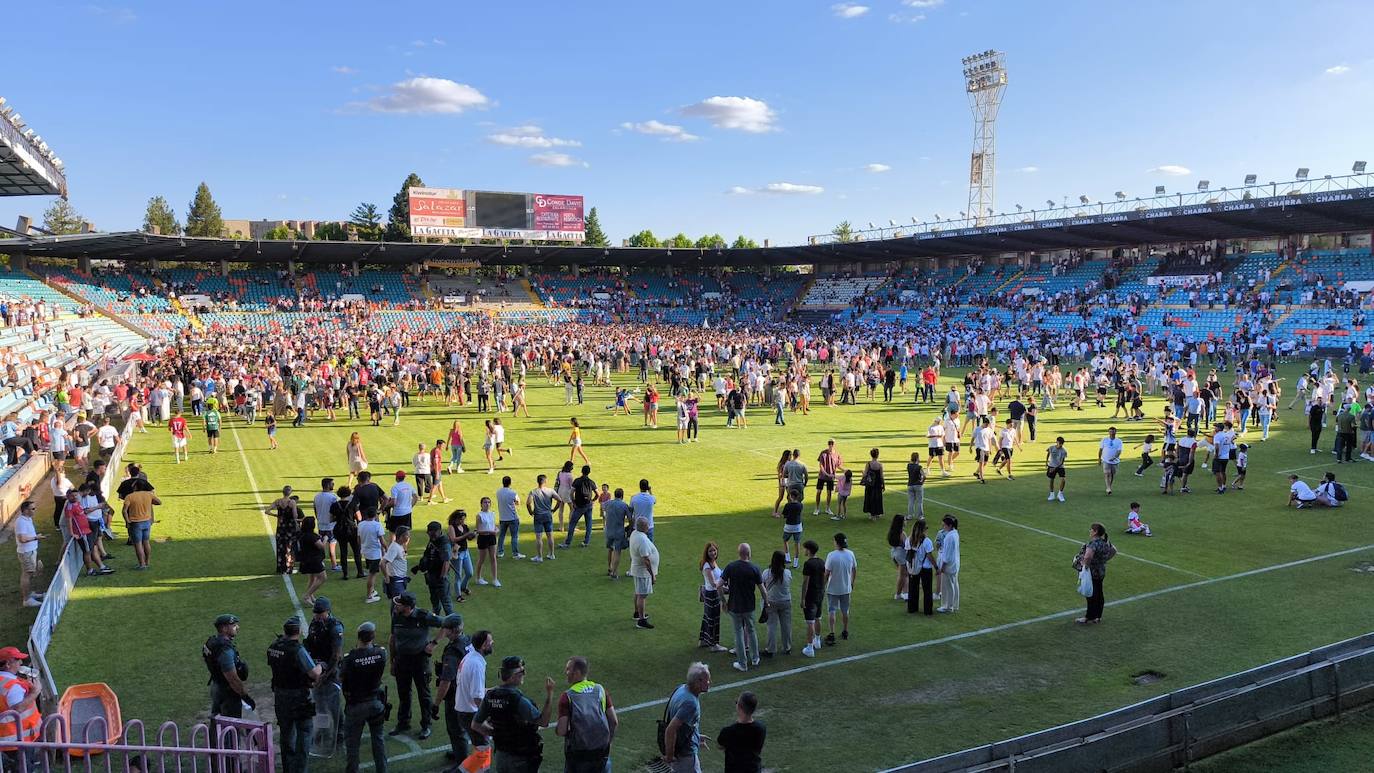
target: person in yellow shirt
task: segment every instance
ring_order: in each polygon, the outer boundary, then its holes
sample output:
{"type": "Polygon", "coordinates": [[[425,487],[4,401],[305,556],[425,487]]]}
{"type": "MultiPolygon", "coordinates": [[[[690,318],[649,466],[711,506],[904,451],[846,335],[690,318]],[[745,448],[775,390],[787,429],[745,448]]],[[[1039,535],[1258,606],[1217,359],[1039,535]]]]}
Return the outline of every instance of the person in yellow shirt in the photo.
{"type": "Polygon", "coordinates": [[[153,506],[162,504],[153,490],[134,491],[126,496],[123,502],[124,516],[135,551],[137,562],[136,570],[145,570],[149,567],[150,551],[150,532],[154,521],[153,506]]]}

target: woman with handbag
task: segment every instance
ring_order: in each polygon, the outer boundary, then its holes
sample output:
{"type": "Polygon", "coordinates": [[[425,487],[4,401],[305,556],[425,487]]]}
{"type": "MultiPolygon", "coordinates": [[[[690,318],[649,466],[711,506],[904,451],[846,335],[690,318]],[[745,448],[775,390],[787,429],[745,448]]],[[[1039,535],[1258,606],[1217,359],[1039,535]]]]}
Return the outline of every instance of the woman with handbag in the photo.
{"type": "Polygon", "coordinates": [[[765,597],[765,612],[768,634],[767,643],[760,653],[765,657],[771,657],[777,652],[776,645],[781,644],[783,654],[790,654],[792,646],[792,637],[791,630],[792,618],[790,589],[791,577],[790,570],[786,568],[787,556],[783,551],[774,551],[769,565],[762,574],[765,597]]]}
{"type": "Polygon", "coordinates": [[[865,487],[863,506],[863,510],[873,521],[878,519],[884,514],[883,503],[883,495],[885,484],[883,467],[879,459],[880,450],[874,447],[870,451],[870,461],[866,463],[860,483],[865,487]]]}
{"type": "Polygon", "coordinates": [[[1105,603],[1103,586],[1105,574],[1106,564],[1116,553],[1115,547],[1110,543],[1105,527],[1099,523],[1093,523],[1090,528],[1090,541],[1084,545],[1075,561],[1075,566],[1080,572],[1080,592],[1084,591],[1084,586],[1090,585],[1090,593],[1083,594],[1088,597],[1085,616],[1076,620],[1077,624],[1095,624],[1100,622],[1105,603]],[[1082,575],[1086,571],[1088,583],[1084,583],[1082,575]]]}
{"type": "Polygon", "coordinates": [[[924,601],[924,614],[932,617],[934,612],[932,591],[934,568],[934,550],[931,539],[927,536],[927,522],[922,518],[916,520],[911,532],[906,553],[908,574],[907,605],[907,613],[916,614],[921,610],[921,602],[924,601]]]}

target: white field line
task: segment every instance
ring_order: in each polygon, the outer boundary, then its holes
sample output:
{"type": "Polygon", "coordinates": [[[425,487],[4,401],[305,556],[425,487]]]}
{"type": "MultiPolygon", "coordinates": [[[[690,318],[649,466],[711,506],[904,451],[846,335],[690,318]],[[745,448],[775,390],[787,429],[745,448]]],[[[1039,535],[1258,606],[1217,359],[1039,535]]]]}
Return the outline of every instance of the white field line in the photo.
{"type": "MultiPolygon", "coordinates": [[[[948,503],[928,497],[924,501],[955,510],[1050,537],[1081,546],[1085,542],[1035,527],[948,503]]],[[[1205,575],[1127,553],[1118,549],[1117,555],[1160,568],[1204,579],[1211,579],[1205,575]]]]}
{"type": "MultiPolygon", "coordinates": [[[[276,558],[276,544],[275,531],[269,517],[265,512],[267,506],[264,502],[259,491],[259,487],[235,427],[231,420],[230,427],[236,446],[250,485],[253,491],[269,541],[272,546],[274,566],[276,558]]],[[[291,581],[289,573],[281,576],[296,614],[303,624],[308,620],[302,609],[298,596],[291,581]]]]}
{"type": "MultiPolygon", "coordinates": [[[[882,656],[950,644],[1054,620],[1066,618],[1081,614],[1082,606],[1071,609],[943,637],[814,663],[728,683],[712,685],[714,691],[726,691],[817,670],[868,660],[882,656]]],[[[1147,592],[1107,602],[1106,607],[1115,607],[1178,592],[1277,571],[1367,551],[1374,550],[1374,543],[1361,546],[1214,578],[1210,578],[1147,592]]],[[[617,708],[618,715],[665,705],[668,699],[662,698],[617,708]]],[[[447,745],[423,750],[417,754],[411,753],[389,758],[390,763],[447,751],[447,745]]]]}

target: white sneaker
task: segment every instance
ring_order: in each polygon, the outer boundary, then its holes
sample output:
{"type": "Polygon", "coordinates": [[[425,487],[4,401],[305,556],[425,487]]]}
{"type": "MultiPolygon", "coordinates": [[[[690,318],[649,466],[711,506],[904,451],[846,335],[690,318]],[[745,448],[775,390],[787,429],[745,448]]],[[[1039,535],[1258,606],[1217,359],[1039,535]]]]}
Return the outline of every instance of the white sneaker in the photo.
{"type": "Polygon", "coordinates": [[[546,559],[551,561],[556,559],[556,554],[555,556],[552,552],[546,559]]]}
{"type": "Polygon", "coordinates": [[[456,472],[457,474],[461,474],[465,472],[461,467],[457,467],[456,472]]]}
{"type": "Polygon", "coordinates": [[[498,580],[494,580],[492,584],[494,587],[498,588],[502,587],[502,583],[498,580]]]}
{"type": "Polygon", "coordinates": [[[368,604],[380,602],[380,598],[374,594],[375,595],[365,598],[365,603],[368,604]]]}
{"type": "Polygon", "coordinates": [[[1047,501],[1053,501],[1055,498],[1054,492],[1050,492],[1047,497],[1047,501]]]}
{"type": "Polygon", "coordinates": [[[479,578],[476,582],[476,584],[484,586],[491,584],[483,578],[479,578]]]}
{"type": "Polygon", "coordinates": [[[32,608],[41,607],[42,602],[34,598],[30,597],[23,602],[23,607],[32,608]]]}
{"type": "Polygon", "coordinates": [[[822,512],[818,509],[813,510],[813,516],[819,516],[822,512]]]}
{"type": "Polygon", "coordinates": [[[829,509],[826,509],[825,512],[826,515],[834,515],[833,511],[829,509]]]}
{"type": "Polygon", "coordinates": [[[801,651],[804,656],[814,658],[816,654],[815,649],[810,645],[806,645],[801,651]]]}
{"type": "Polygon", "coordinates": [[[531,563],[542,563],[543,561],[542,557],[537,556],[531,559],[531,563]]]}
{"type": "Polygon", "coordinates": [[[1059,502],[1064,502],[1066,501],[1064,495],[1062,491],[1058,492],[1057,493],[1057,498],[1059,502]]]}
{"type": "Polygon", "coordinates": [[[519,559],[523,559],[526,557],[525,554],[522,554],[517,552],[515,553],[514,554],[514,558],[518,560],[519,559]]]}
{"type": "Polygon", "coordinates": [[[900,600],[905,601],[909,600],[909,594],[907,593],[902,593],[898,595],[900,599],[900,600]]]}

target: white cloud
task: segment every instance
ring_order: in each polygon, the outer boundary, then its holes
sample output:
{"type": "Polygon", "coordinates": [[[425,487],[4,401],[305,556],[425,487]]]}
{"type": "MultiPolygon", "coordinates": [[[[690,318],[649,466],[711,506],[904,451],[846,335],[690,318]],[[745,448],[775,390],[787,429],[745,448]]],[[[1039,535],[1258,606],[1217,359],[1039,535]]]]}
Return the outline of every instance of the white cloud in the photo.
{"type": "Polygon", "coordinates": [[[625,130],[647,135],[661,137],[664,141],[683,142],[689,142],[699,140],[699,136],[688,133],[682,126],[663,123],[656,120],[650,120],[645,122],[624,122],[619,126],[625,130]]]}
{"type": "Polygon", "coordinates": [[[90,4],[85,6],[85,10],[92,15],[99,16],[107,19],[117,24],[124,24],[131,23],[137,20],[137,15],[131,8],[123,7],[109,7],[90,4]]]}
{"type": "Polygon", "coordinates": [[[447,79],[431,77],[415,77],[394,84],[389,92],[363,103],[361,107],[375,112],[417,114],[456,114],[471,109],[485,109],[492,101],[474,87],[447,79]]]}
{"type": "Polygon", "coordinates": [[[938,7],[943,4],[944,0],[902,0],[902,4],[908,7],[925,9],[938,7]]]}
{"type": "Polygon", "coordinates": [[[881,163],[869,163],[863,168],[870,173],[883,173],[891,170],[891,166],[881,163]]]}
{"type": "Polygon", "coordinates": [[[1039,171],[1039,167],[1031,165],[1018,168],[1016,171],[1023,173],[1035,173],[1039,171]]]}
{"type": "Polygon", "coordinates": [[[438,46],[446,46],[446,40],[436,37],[431,40],[432,44],[438,46]]]}
{"type": "Polygon", "coordinates": [[[682,115],[705,118],[718,128],[738,130],[753,133],[764,133],[777,130],[775,125],[776,113],[766,102],[749,97],[727,96],[713,96],[698,103],[681,108],[682,115]]]}
{"type": "Polygon", "coordinates": [[[922,21],[927,17],[923,14],[914,13],[910,14],[894,13],[889,15],[888,20],[894,23],[917,23],[922,21]]]}
{"type": "Polygon", "coordinates": [[[426,41],[417,39],[410,42],[410,46],[417,48],[422,48],[428,45],[426,41]]]}
{"type": "Polygon", "coordinates": [[[852,19],[868,14],[870,7],[848,2],[831,5],[831,9],[835,16],[845,19],[852,19]]]}
{"type": "Polygon", "coordinates": [[[1186,176],[1191,174],[1191,170],[1184,166],[1172,164],[1165,164],[1149,169],[1147,173],[1171,176],[1186,176]]]}
{"type": "Polygon", "coordinates": [[[551,167],[572,167],[576,166],[589,167],[589,164],[564,153],[547,152],[532,155],[529,160],[536,165],[551,167]]]}
{"type": "Polygon", "coordinates": [[[356,74],[359,70],[345,65],[339,65],[331,68],[333,72],[344,75],[349,75],[356,74]]]}
{"type": "Polygon", "coordinates": [[[1341,75],[1349,72],[1352,68],[1347,65],[1342,64],[1334,66],[1325,69],[1325,73],[1329,75],[1341,75]]]}
{"type": "Polygon", "coordinates": [[[727,190],[727,194],[738,195],[753,194],[798,195],[815,195],[824,192],[824,187],[814,185],[798,184],[787,182],[774,182],[760,187],[748,188],[741,186],[732,186],[727,190]]]}
{"type": "Polygon", "coordinates": [[[488,135],[486,139],[495,144],[511,147],[538,149],[558,147],[581,147],[581,141],[544,136],[542,128],[532,125],[522,125],[507,131],[499,132],[488,135]]]}

